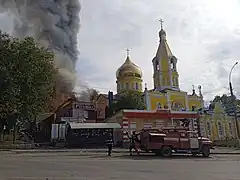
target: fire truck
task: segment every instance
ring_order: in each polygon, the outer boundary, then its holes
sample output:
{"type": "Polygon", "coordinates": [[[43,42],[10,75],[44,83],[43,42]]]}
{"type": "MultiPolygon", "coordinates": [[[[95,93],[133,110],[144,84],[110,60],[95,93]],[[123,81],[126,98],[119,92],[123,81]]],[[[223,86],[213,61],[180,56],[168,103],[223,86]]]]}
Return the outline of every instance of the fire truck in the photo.
{"type": "Polygon", "coordinates": [[[197,131],[189,131],[187,128],[183,127],[176,128],[176,127],[170,128],[172,127],[168,128],[162,128],[161,130],[157,129],[144,129],[140,131],[137,136],[137,140],[135,142],[135,147],[136,147],[140,148],[141,152],[151,152],[161,156],[168,157],[172,155],[172,153],[188,153],[194,155],[201,154],[205,157],[209,157],[210,153],[210,149],[213,149],[212,142],[207,138],[202,137],[198,137],[198,135],[197,131]]]}

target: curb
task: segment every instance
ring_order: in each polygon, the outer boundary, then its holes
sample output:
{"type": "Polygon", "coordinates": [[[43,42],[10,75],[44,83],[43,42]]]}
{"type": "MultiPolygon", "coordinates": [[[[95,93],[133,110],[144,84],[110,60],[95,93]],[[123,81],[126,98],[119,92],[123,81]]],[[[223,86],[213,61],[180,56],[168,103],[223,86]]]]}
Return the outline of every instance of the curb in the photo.
{"type": "MultiPolygon", "coordinates": [[[[19,154],[30,153],[28,154],[41,153],[107,153],[107,150],[97,151],[80,150],[78,151],[67,151],[69,150],[64,151],[56,150],[57,151],[53,151],[49,150],[51,151],[46,150],[44,151],[45,150],[41,151],[33,151],[17,150],[11,150],[7,151],[4,152],[6,152],[19,154]]],[[[126,153],[129,151],[112,151],[112,153],[126,153]]]]}
{"type": "Polygon", "coordinates": [[[226,153],[222,152],[224,153],[211,153],[209,154],[218,155],[240,155],[240,151],[239,153],[226,153]]]}
{"type": "MultiPolygon", "coordinates": [[[[31,154],[38,153],[107,153],[107,150],[97,150],[99,151],[95,150],[91,151],[87,150],[78,150],[74,151],[64,150],[42,150],[36,151],[20,150],[6,150],[2,151],[2,152],[6,152],[19,154],[23,154],[27,153],[31,154]]],[[[240,155],[240,152],[213,152],[210,154],[217,155],[240,155]]],[[[114,151],[113,149],[112,153],[128,153],[128,150],[122,151],[116,150],[114,151]]],[[[1,152],[1,149],[0,151],[1,152]]]]}

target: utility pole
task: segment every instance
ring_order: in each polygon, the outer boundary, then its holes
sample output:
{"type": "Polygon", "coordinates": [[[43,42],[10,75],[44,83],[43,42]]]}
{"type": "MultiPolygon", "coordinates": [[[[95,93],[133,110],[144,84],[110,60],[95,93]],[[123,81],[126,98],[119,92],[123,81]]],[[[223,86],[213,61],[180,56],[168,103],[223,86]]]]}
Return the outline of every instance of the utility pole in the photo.
{"type": "Polygon", "coordinates": [[[236,130],[237,140],[238,146],[240,146],[240,132],[238,120],[236,109],[236,104],[235,97],[233,93],[233,90],[231,80],[231,75],[232,71],[234,68],[238,63],[239,62],[236,62],[231,69],[229,75],[229,84],[231,96],[232,104],[233,108],[234,118],[236,126],[236,130]]]}

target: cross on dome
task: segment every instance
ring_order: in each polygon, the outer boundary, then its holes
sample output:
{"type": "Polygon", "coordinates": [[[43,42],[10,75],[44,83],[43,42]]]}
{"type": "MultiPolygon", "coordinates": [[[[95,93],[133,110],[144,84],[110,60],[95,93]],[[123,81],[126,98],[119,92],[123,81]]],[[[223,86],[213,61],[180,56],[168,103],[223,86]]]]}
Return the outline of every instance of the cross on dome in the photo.
{"type": "Polygon", "coordinates": [[[130,51],[127,47],[126,52],[127,50],[127,56],[129,56],[130,52],[130,51]]]}
{"type": "Polygon", "coordinates": [[[163,29],[163,22],[164,22],[162,18],[159,20],[159,21],[161,25],[161,29],[163,29]]]}

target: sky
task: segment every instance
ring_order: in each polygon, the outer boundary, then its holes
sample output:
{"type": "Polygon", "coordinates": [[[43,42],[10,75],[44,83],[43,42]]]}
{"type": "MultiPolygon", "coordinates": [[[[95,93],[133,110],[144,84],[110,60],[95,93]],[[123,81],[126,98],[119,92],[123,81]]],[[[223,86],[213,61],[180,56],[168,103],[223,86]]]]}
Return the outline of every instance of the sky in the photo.
{"type": "Polygon", "coordinates": [[[168,43],[173,53],[178,59],[178,69],[180,76],[180,86],[181,90],[191,93],[193,83],[197,88],[198,84],[202,86],[203,95],[206,100],[211,100],[215,95],[229,92],[228,83],[228,78],[229,72],[234,63],[239,59],[239,65],[236,66],[232,74],[232,81],[235,94],[240,95],[240,53],[239,49],[240,45],[240,2],[237,0],[200,0],[187,0],[183,1],[175,0],[153,0],[149,1],[143,0],[81,0],[82,8],[80,13],[81,23],[81,28],[79,33],[78,44],[80,53],[77,65],[78,79],[78,83],[98,90],[105,93],[110,90],[116,92],[116,71],[126,59],[126,49],[130,48],[130,56],[135,63],[142,68],[143,74],[143,79],[149,89],[153,88],[153,75],[152,60],[156,53],[159,41],[158,32],[160,29],[160,24],[158,20],[162,18],[164,22],[163,27],[167,34],[168,43]]]}

